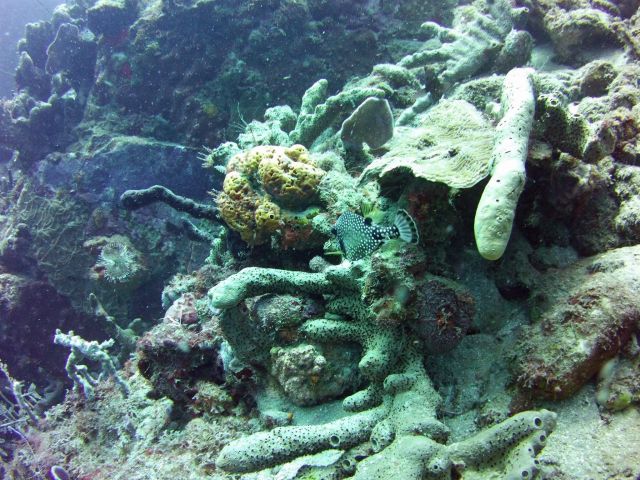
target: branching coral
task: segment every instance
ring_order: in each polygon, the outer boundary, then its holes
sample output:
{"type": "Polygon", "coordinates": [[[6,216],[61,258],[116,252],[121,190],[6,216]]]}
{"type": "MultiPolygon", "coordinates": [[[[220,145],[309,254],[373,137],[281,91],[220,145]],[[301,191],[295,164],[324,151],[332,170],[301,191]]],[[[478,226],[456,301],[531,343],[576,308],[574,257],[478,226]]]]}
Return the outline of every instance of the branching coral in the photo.
{"type": "Polygon", "coordinates": [[[129,386],[117,370],[116,364],[107,351],[114,343],[113,339],[100,343],[96,341],[88,341],[75,334],[72,330],[67,334],[62,333],[58,328],[54,338],[54,343],[71,349],[65,368],[76,389],[81,389],[87,399],[92,399],[94,396],[95,386],[103,377],[108,376],[113,377],[122,394],[126,396],[129,394],[129,386]],[[86,365],[80,363],[84,358],[100,364],[101,370],[97,377],[93,376],[86,365]]]}
{"type": "Polygon", "coordinates": [[[128,328],[121,328],[113,316],[109,315],[95,294],[91,293],[89,296],[89,304],[96,318],[103,322],[113,336],[118,342],[121,350],[119,355],[120,359],[126,359],[135,349],[138,337],[131,327],[135,324],[135,319],[128,328]]]}
{"type": "Polygon", "coordinates": [[[427,22],[422,25],[422,29],[433,38],[437,38],[441,42],[437,48],[433,48],[433,42],[427,42],[423,49],[405,57],[399,62],[400,66],[411,69],[425,68],[431,84],[427,89],[440,93],[449,88],[459,80],[470,77],[482,70],[492,67],[497,60],[496,66],[502,66],[508,69],[526,63],[530,54],[532,43],[528,34],[519,31],[530,39],[523,42],[513,38],[513,32],[508,42],[507,37],[526,15],[527,10],[523,8],[513,8],[508,1],[500,0],[495,2],[487,3],[484,10],[479,2],[457,8],[452,28],[443,27],[433,22],[427,22]],[[514,49],[522,48],[520,52],[508,52],[514,49]],[[515,57],[510,61],[505,60],[507,56],[515,57]]]}
{"type": "Polygon", "coordinates": [[[328,82],[323,79],[318,81],[305,92],[295,128],[289,135],[293,142],[300,143],[309,147],[317,137],[335,121],[341,117],[345,118],[355,107],[363,102],[369,97],[384,98],[387,93],[381,88],[370,86],[362,86],[346,89],[333,96],[327,96],[328,82]]]}

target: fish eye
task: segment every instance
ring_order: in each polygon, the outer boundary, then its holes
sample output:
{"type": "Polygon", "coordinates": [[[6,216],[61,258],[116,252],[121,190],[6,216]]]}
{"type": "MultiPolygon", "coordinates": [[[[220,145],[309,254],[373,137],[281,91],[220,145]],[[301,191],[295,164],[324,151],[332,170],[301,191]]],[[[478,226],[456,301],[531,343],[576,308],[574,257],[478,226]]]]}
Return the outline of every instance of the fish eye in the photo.
{"type": "Polygon", "coordinates": [[[368,226],[372,224],[372,219],[368,217],[367,216],[364,220],[365,226],[366,224],[368,226]]]}

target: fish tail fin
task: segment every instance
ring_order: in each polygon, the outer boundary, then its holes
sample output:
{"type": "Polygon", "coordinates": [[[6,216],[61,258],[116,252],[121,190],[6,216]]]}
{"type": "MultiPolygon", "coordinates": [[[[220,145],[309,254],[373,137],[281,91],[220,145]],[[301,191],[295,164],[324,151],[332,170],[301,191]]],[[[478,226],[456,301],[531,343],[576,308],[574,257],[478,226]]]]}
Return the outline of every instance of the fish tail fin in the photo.
{"type": "Polygon", "coordinates": [[[408,243],[417,244],[419,240],[419,235],[417,225],[409,213],[404,210],[398,210],[395,217],[394,224],[398,230],[400,239],[408,243]]]}

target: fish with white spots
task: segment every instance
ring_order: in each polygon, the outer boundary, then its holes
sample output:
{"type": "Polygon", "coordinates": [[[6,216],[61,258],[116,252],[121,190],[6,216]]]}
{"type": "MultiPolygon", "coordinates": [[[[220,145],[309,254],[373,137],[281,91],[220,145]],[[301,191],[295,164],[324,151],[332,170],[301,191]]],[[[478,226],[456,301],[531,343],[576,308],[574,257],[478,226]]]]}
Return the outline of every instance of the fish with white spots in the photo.
{"type": "Polygon", "coordinates": [[[332,230],[338,241],[342,251],[348,260],[356,260],[367,257],[388,240],[397,238],[409,243],[418,243],[419,237],[417,227],[412,217],[404,210],[398,210],[393,225],[389,226],[382,226],[374,224],[370,218],[366,218],[353,212],[344,212],[338,219],[332,230]]]}

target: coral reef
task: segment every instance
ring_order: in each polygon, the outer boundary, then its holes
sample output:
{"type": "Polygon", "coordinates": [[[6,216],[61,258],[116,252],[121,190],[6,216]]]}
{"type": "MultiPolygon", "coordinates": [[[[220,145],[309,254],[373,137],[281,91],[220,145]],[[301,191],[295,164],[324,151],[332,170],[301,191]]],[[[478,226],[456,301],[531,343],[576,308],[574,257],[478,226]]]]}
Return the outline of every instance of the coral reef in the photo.
{"type": "Polygon", "coordinates": [[[476,241],[480,254],[490,260],[496,260],[502,256],[509,239],[518,199],[525,185],[524,165],[527,155],[529,134],[532,128],[535,100],[532,77],[533,71],[529,69],[513,69],[505,76],[501,103],[504,114],[493,135],[483,116],[468,103],[460,100],[441,103],[429,111],[422,120],[423,130],[406,127],[406,137],[401,134],[390,146],[390,151],[369,165],[363,172],[363,179],[379,177],[380,183],[402,182],[397,173],[409,171],[416,177],[444,183],[457,188],[470,188],[491,172],[491,179],[487,185],[477,207],[474,226],[476,241]],[[450,113],[453,109],[459,118],[457,122],[450,120],[450,113]],[[491,158],[488,155],[488,148],[492,148],[491,158]]]}
{"type": "Polygon", "coordinates": [[[270,351],[271,359],[271,367],[270,372],[277,380],[287,398],[296,405],[316,405],[333,398],[337,398],[350,391],[359,383],[358,374],[356,367],[348,368],[341,366],[349,363],[342,356],[347,356],[351,353],[348,349],[342,352],[337,348],[327,345],[321,350],[319,346],[306,344],[301,344],[293,346],[272,347],[270,351]]]}
{"type": "Polygon", "coordinates": [[[136,6],[135,2],[128,0],[99,0],[87,10],[87,20],[89,29],[96,34],[108,38],[119,35],[131,25],[137,16],[136,6]]]}
{"type": "Polygon", "coordinates": [[[334,96],[328,96],[328,82],[324,79],[318,81],[307,90],[302,98],[302,103],[295,127],[290,136],[291,140],[309,147],[316,138],[334,122],[341,117],[346,117],[345,112],[349,111],[353,105],[358,105],[370,98],[379,98],[385,96],[385,91],[379,88],[371,87],[361,87],[355,86],[351,89],[347,89],[334,96]]]}
{"type": "MultiPolygon", "coordinates": [[[[637,86],[628,80],[637,65],[626,65],[618,69],[596,61],[586,65],[578,74],[565,80],[566,88],[552,83],[548,77],[539,76],[535,86],[539,90],[536,120],[533,133],[534,142],[529,152],[528,167],[549,197],[539,196],[526,208],[524,227],[532,234],[531,238],[541,238],[545,235],[542,231],[552,232],[558,238],[558,231],[564,230],[563,236],[583,255],[593,255],[613,248],[636,243],[633,194],[635,190],[635,152],[636,132],[633,109],[637,107],[637,86]],[[598,97],[584,96],[583,89],[585,82],[602,82],[598,97]],[[541,231],[540,214],[551,210],[556,211],[541,231]],[[596,80],[593,72],[601,72],[603,78],[596,80]],[[581,215],[588,210],[589,215],[581,215]]],[[[546,243],[558,243],[557,239],[546,243]]]]}
{"type": "Polygon", "coordinates": [[[50,20],[28,25],[19,48],[15,95],[0,102],[0,357],[0,431],[0,476],[9,478],[283,480],[636,478],[640,473],[634,447],[640,437],[639,403],[640,315],[637,306],[640,223],[639,23],[638,0],[505,0],[369,2],[362,0],[72,0],[54,9],[50,20]]]}
{"type": "Polygon", "coordinates": [[[605,12],[595,9],[579,9],[564,11],[558,8],[548,10],[545,15],[545,28],[552,40],[557,53],[564,60],[570,60],[575,54],[578,45],[583,45],[587,42],[591,42],[595,45],[617,45],[617,39],[611,26],[612,20],[611,16],[605,12]]]}
{"type": "Polygon", "coordinates": [[[1,102],[3,112],[0,116],[0,137],[5,145],[20,152],[18,159],[23,165],[29,166],[47,154],[71,143],[71,131],[82,119],[84,110],[92,83],[97,54],[96,37],[83,25],[86,20],[82,9],[61,7],[52,21],[44,21],[28,25],[24,38],[18,46],[21,56],[16,75],[18,94],[12,99],[1,102]]]}
{"type": "Polygon", "coordinates": [[[78,328],[85,335],[101,335],[98,328],[87,321],[87,316],[74,311],[68,299],[61,295],[45,281],[32,279],[24,275],[0,273],[0,347],[3,361],[11,363],[14,374],[19,378],[27,378],[32,382],[44,387],[50,381],[65,379],[63,368],[66,354],[57,350],[51,350],[52,333],[58,328],[78,328]],[[26,319],[37,318],[37,327],[26,319]]]}

